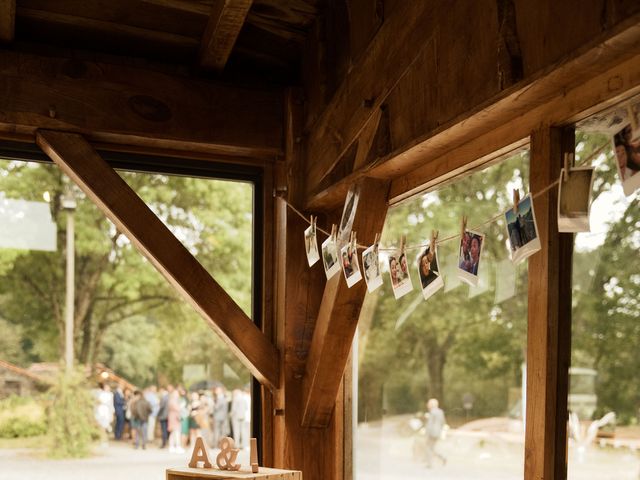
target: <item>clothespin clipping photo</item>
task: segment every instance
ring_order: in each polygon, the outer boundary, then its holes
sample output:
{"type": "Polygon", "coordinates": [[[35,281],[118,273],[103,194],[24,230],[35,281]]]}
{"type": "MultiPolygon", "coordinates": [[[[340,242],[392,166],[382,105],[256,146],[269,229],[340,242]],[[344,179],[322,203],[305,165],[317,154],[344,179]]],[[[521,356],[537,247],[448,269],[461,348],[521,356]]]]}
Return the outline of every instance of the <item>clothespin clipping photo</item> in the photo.
{"type": "Polygon", "coordinates": [[[341,250],[341,259],[342,267],[348,288],[350,288],[362,278],[358,261],[357,250],[356,233],[352,231],[350,235],[349,241],[341,250]]]}

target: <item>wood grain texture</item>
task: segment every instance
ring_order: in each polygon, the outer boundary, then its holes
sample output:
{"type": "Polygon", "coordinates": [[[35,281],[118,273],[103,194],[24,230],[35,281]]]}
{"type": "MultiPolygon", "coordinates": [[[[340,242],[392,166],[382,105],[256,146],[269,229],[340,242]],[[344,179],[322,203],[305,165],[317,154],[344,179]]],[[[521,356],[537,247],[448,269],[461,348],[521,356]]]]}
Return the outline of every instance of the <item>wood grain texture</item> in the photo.
{"type": "Polygon", "coordinates": [[[282,92],[252,90],[192,80],[134,68],[69,59],[54,58],[0,51],[0,131],[22,134],[33,134],[37,128],[71,131],[84,134],[89,140],[104,143],[245,156],[267,159],[273,159],[282,154],[282,92]]]}
{"type": "MultiPolygon", "coordinates": [[[[312,427],[326,427],[330,421],[356,330],[360,311],[366,292],[366,286],[363,280],[348,288],[341,271],[326,283],[317,317],[308,359],[306,364],[304,382],[304,407],[303,426],[312,427]]],[[[352,230],[357,233],[359,243],[368,245],[373,243],[375,234],[381,232],[386,215],[388,182],[364,178],[360,185],[360,196],[352,230]]]]}
{"type": "Polygon", "coordinates": [[[214,4],[201,40],[199,58],[199,62],[201,67],[219,71],[223,70],[239,35],[253,0],[216,0],[214,4]]]}
{"type": "Polygon", "coordinates": [[[0,42],[9,43],[14,40],[15,30],[16,0],[0,0],[0,42]]]}
{"type": "MultiPolygon", "coordinates": [[[[557,474],[566,466],[567,383],[570,349],[571,309],[571,279],[573,234],[559,234],[557,219],[557,189],[552,189],[545,194],[534,199],[539,238],[543,249],[529,259],[529,285],[527,345],[527,390],[525,448],[525,479],[560,479],[565,477],[557,474]]],[[[563,133],[561,129],[543,126],[533,132],[531,143],[531,170],[530,191],[537,192],[558,178],[565,150],[573,151],[573,132],[563,133]]]]}
{"type": "MultiPolygon", "coordinates": [[[[623,92],[635,89],[640,85],[640,21],[640,16],[635,15],[604,39],[599,38],[573,56],[548,67],[545,71],[528,78],[443,125],[415,138],[402,146],[394,145],[395,150],[386,157],[375,161],[307,197],[306,208],[329,210],[339,205],[348,186],[363,175],[395,180],[390,198],[394,202],[401,196],[420,191],[421,186],[429,180],[429,172],[440,168],[438,159],[461,149],[471,153],[473,145],[483,148],[476,158],[520,140],[544,120],[556,123],[574,121],[589,114],[596,105],[616,101],[623,92]]],[[[390,106],[391,124],[397,124],[404,111],[393,111],[390,106]]],[[[460,157],[460,166],[472,160],[468,157],[460,157]]],[[[309,183],[307,191],[314,188],[309,183]]]]}
{"type": "Polygon", "coordinates": [[[49,131],[37,131],[36,143],[85,193],[149,260],[155,267],[171,284],[203,317],[258,380],[272,388],[277,388],[279,377],[279,353],[273,345],[223,289],[139,197],[95,151],[81,135],[49,131]]]}
{"type": "Polygon", "coordinates": [[[232,480],[236,479],[245,480],[303,480],[303,476],[301,471],[287,470],[260,467],[259,473],[254,473],[242,469],[239,471],[226,471],[213,468],[172,468],[166,470],[166,480],[183,480],[187,479],[204,480],[208,479],[223,480],[232,480]]]}

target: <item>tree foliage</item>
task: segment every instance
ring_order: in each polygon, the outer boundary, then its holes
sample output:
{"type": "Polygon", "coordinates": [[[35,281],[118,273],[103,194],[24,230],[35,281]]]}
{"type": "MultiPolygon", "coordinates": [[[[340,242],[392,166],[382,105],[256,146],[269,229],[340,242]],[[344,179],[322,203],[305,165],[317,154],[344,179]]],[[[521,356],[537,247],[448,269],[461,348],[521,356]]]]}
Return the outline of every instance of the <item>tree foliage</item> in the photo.
{"type": "MultiPolygon", "coordinates": [[[[56,361],[63,356],[66,242],[68,212],[62,209],[61,198],[70,190],[76,198],[75,223],[75,298],[74,343],[76,359],[87,366],[101,361],[138,385],[142,385],[167,378],[177,382],[181,380],[182,365],[191,362],[233,365],[234,370],[243,371],[238,363],[194,310],[183,302],[165,280],[99,210],[53,165],[3,161],[0,165],[0,190],[6,198],[41,201],[45,191],[50,199],[51,216],[57,227],[57,252],[0,250],[0,316],[10,327],[8,331],[19,338],[20,351],[7,350],[12,361],[22,364],[38,361],[56,361]],[[196,359],[195,350],[202,353],[196,359]]],[[[252,229],[252,186],[245,183],[141,173],[123,172],[122,177],[249,315],[251,307],[252,229]]],[[[244,372],[244,384],[249,378],[244,372]]]]}

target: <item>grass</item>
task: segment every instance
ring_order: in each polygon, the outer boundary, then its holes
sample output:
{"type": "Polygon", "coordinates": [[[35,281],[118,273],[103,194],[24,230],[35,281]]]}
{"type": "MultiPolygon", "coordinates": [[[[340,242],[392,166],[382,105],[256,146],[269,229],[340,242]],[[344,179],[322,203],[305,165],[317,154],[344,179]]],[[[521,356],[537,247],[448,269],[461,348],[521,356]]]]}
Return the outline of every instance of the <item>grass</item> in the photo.
{"type": "Polygon", "coordinates": [[[41,436],[30,437],[24,438],[0,438],[0,449],[29,449],[42,448],[46,447],[47,438],[45,434],[41,436]]]}

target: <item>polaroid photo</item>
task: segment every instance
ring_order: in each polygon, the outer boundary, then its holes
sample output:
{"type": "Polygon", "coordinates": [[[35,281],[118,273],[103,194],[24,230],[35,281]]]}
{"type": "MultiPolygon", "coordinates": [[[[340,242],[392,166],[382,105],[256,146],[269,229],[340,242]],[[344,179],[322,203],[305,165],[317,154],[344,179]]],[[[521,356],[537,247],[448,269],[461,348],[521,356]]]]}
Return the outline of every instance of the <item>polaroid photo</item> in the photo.
{"type": "Polygon", "coordinates": [[[517,212],[512,208],[508,209],[504,214],[506,222],[512,262],[515,264],[521,262],[541,249],[540,241],[538,236],[537,227],[531,195],[527,195],[518,202],[517,212]]]}
{"type": "Polygon", "coordinates": [[[337,237],[340,244],[344,244],[348,242],[352,228],[357,208],[360,192],[359,186],[353,186],[348,191],[344,206],[337,237]]]}
{"type": "Polygon", "coordinates": [[[346,244],[341,250],[341,258],[342,268],[348,288],[350,288],[356,283],[362,279],[362,275],[361,274],[357,256],[357,248],[351,244],[346,244]]]}
{"type": "Polygon", "coordinates": [[[304,234],[305,244],[305,248],[309,266],[313,266],[320,258],[318,250],[316,232],[316,230],[312,225],[305,230],[304,234]]]}
{"type": "Polygon", "coordinates": [[[444,257],[444,264],[442,268],[442,274],[444,281],[444,292],[447,293],[457,288],[462,285],[457,273],[458,267],[458,254],[453,253],[444,257]]]}
{"type": "Polygon", "coordinates": [[[589,215],[591,202],[594,167],[575,167],[571,169],[567,182],[564,179],[564,169],[561,170],[560,176],[558,202],[558,228],[559,232],[590,232],[589,215]]]}
{"type": "Polygon", "coordinates": [[[393,292],[396,299],[398,299],[410,292],[413,288],[408,268],[406,254],[403,252],[398,252],[394,255],[389,257],[389,268],[393,292]]]}
{"type": "Polygon", "coordinates": [[[427,299],[437,292],[440,288],[444,287],[444,281],[440,273],[437,256],[437,248],[433,252],[430,246],[420,253],[417,260],[417,265],[422,291],[424,299],[427,299]]]}
{"type": "Polygon", "coordinates": [[[372,245],[363,252],[362,259],[364,270],[364,276],[368,291],[372,292],[381,286],[383,282],[380,268],[378,250],[378,245],[372,245]]]}
{"type": "Polygon", "coordinates": [[[458,278],[472,286],[477,286],[479,279],[478,274],[480,263],[482,248],[484,244],[485,237],[483,234],[466,229],[461,238],[458,259],[458,278]]]}
{"type": "Polygon", "coordinates": [[[495,300],[495,304],[501,303],[515,296],[516,294],[516,282],[517,278],[516,273],[516,265],[509,259],[504,259],[496,264],[496,277],[495,300]]]}
{"type": "Polygon", "coordinates": [[[617,171],[623,187],[624,195],[629,196],[640,187],[640,128],[633,130],[629,123],[613,135],[612,139],[615,156],[617,171]]]}
{"type": "Polygon", "coordinates": [[[332,237],[330,236],[323,242],[322,247],[322,257],[324,265],[326,275],[327,279],[331,279],[333,276],[339,272],[341,268],[340,263],[338,257],[338,248],[336,243],[332,237]]]}

